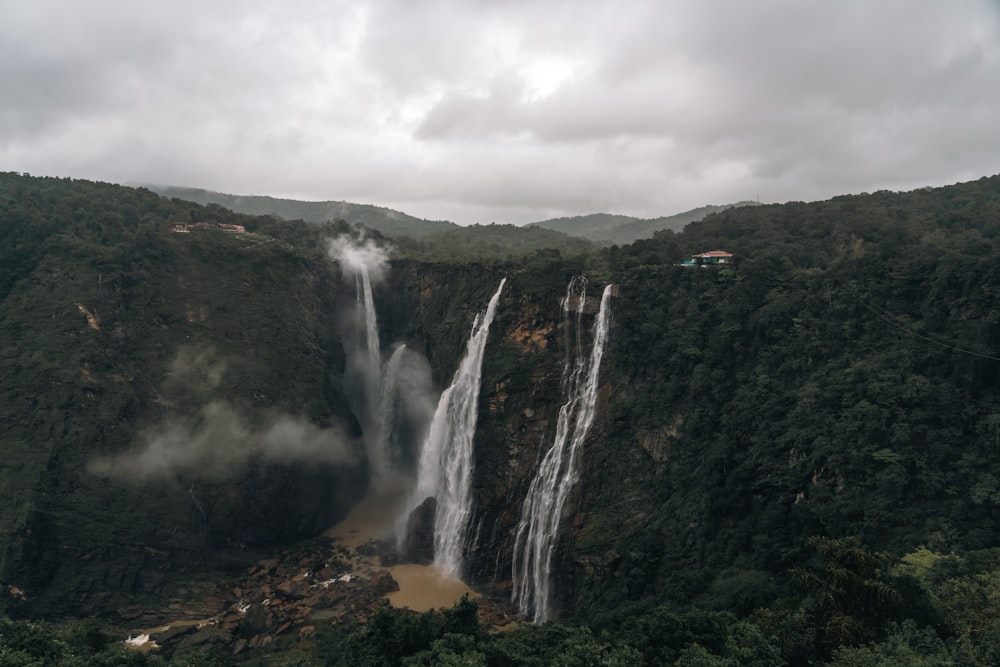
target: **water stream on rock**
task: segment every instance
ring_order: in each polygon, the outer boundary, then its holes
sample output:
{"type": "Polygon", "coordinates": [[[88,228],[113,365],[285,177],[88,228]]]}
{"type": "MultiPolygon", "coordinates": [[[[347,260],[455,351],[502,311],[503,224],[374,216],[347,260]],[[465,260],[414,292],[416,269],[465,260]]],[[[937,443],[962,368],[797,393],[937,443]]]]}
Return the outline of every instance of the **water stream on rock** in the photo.
{"type": "Polygon", "coordinates": [[[516,530],[513,558],[513,603],[536,623],[549,620],[552,613],[551,565],[563,508],[569,492],[577,480],[577,464],[578,452],[593,422],[601,362],[608,333],[610,319],[608,306],[612,289],[610,285],[604,288],[598,313],[593,326],[592,347],[589,355],[583,354],[582,321],[586,303],[586,280],[576,277],[569,283],[563,303],[565,325],[569,327],[571,311],[575,310],[575,345],[568,345],[563,375],[563,394],[566,400],[559,410],[556,433],[552,444],[545,454],[527,493],[516,530]]]}
{"type": "Polygon", "coordinates": [[[405,540],[406,523],[410,513],[428,498],[436,498],[434,517],[434,562],[442,572],[453,577],[461,577],[468,524],[471,513],[471,487],[473,442],[477,419],[482,365],[488,335],[506,279],[503,278],[485,310],[475,319],[464,357],[449,386],[441,395],[420,454],[416,487],[407,512],[402,516],[400,543],[405,540]]]}

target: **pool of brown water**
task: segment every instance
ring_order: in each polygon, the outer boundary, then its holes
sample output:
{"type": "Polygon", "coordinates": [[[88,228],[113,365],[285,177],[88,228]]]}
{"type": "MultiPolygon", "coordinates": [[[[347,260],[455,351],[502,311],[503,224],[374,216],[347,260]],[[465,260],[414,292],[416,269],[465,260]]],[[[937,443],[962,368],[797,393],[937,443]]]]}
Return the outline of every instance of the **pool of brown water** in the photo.
{"type": "MultiPolygon", "coordinates": [[[[451,606],[466,594],[478,598],[478,594],[461,581],[445,574],[433,565],[404,564],[383,568],[375,562],[376,558],[365,558],[365,565],[373,569],[387,569],[399,585],[399,590],[387,595],[391,605],[398,608],[408,608],[415,611],[425,611],[436,608],[451,606]]],[[[326,532],[327,536],[336,538],[347,547],[356,549],[370,540],[391,538],[395,522],[407,499],[405,491],[400,489],[368,496],[350,511],[344,520],[326,532]]]]}

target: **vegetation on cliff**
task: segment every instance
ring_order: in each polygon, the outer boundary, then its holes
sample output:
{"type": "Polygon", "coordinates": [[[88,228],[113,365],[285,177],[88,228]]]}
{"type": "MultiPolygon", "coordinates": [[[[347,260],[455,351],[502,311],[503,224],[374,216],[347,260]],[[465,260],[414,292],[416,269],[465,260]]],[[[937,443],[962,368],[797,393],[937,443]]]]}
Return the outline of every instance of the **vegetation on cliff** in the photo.
{"type": "Polygon", "coordinates": [[[625,244],[652,237],[657,232],[667,231],[680,232],[689,224],[703,219],[710,214],[717,213],[735,207],[757,205],[756,202],[745,201],[734,204],[726,205],[708,205],[672,215],[646,219],[623,215],[599,214],[558,218],[532,223],[530,225],[562,232],[575,237],[583,238],[600,245],[625,244]]]}
{"type": "Polygon", "coordinates": [[[363,492],[350,451],[316,462],[268,457],[268,444],[294,433],[318,443],[340,426],[348,443],[355,428],[338,382],[344,361],[333,316],[339,276],[306,237],[317,228],[282,225],[287,237],[303,240],[297,247],[267,229],[268,219],[249,219],[221,209],[167,201],[147,191],[84,182],[0,175],[0,441],[0,581],[22,593],[3,596],[9,611],[49,615],[114,612],[137,594],[155,596],[184,576],[244,560],[244,549],[311,535],[330,526],[363,492]],[[202,222],[213,226],[186,234],[171,233],[171,224],[202,222]],[[224,233],[216,224],[244,224],[249,234],[224,233]],[[255,443],[257,456],[247,456],[239,449],[245,441],[255,443]]]}
{"type": "Polygon", "coordinates": [[[315,202],[276,198],[267,196],[251,196],[232,195],[194,188],[159,186],[149,186],[152,190],[165,197],[178,199],[204,205],[217,205],[237,213],[258,216],[273,216],[286,220],[300,220],[313,223],[324,223],[334,220],[341,220],[351,224],[361,225],[391,237],[404,236],[419,238],[429,234],[444,232],[457,229],[459,225],[445,221],[434,221],[417,218],[404,213],[383,207],[339,201],[329,201],[315,202]]]}
{"type": "MultiPolygon", "coordinates": [[[[1000,177],[945,188],[836,198],[827,202],[733,209],[692,225],[682,235],[669,234],[606,252],[612,273],[621,279],[621,298],[616,307],[606,434],[593,440],[572,548],[565,553],[567,612],[594,624],[617,623],[612,608],[628,615],[664,602],[783,619],[779,633],[805,632],[810,650],[785,656],[791,662],[830,658],[836,648],[868,641],[901,641],[893,623],[908,618],[920,628],[946,618],[936,629],[968,646],[984,639],[961,625],[935,586],[994,577],[993,558],[1000,539],[996,523],[997,437],[1000,336],[996,328],[1000,218],[1000,177]],[[873,607],[837,579],[822,580],[832,545],[888,558],[865,576],[892,588],[896,604],[873,607]],[[973,570],[956,578],[939,571],[921,585],[895,577],[920,550],[973,570]],[[672,266],[678,257],[721,246],[737,256],[735,268],[693,269],[672,266]],[[814,577],[790,576],[817,567],[814,577]]],[[[986,622],[989,595],[981,589],[980,622],[986,622]]],[[[979,644],[986,664],[992,639],[979,644]]]]}
{"type": "MultiPolygon", "coordinates": [[[[386,610],[369,626],[321,630],[305,664],[915,664],[996,664],[1000,642],[1000,525],[1000,373],[1000,176],[943,188],[841,197],[829,201],[731,209],[639,242],[597,250],[539,247],[466,253],[399,241],[389,278],[375,293],[384,340],[410,342],[426,354],[440,388],[454,370],[471,321],[502,275],[509,277],[484,364],[474,490],[481,548],[469,558],[474,582],[503,596],[510,576],[510,533],[543,437],[549,437],[558,407],[561,348],[558,301],[573,274],[618,284],[598,411],[555,560],[562,622],[490,635],[463,608],[425,618],[386,610]],[[717,269],[676,267],[685,256],[717,247],[735,253],[735,266],[717,269]]],[[[320,531],[360,493],[356,464],[330,462],[318,469],[268,461],[262,449],[222,477],[205,479],[186,462],[153,487],[95,477],[92,459],[126,452],[168,421],[198,435],[206,404],[222,405],[247,434],[264,434],[276,411],[324,429],[337,424],[356,436],[342,383],[344,360],[334,313],[344,290],[324,251],[324,235],[358,232],[343,224],[318,225],[248,217],[116,186],[5,174],[0,177],[0,446],[0,572],[7,614],[117,614],[139,594],[155,594],[184,573],[244,560],[239,548],[291,540],[320,531]],[[248,234],[229,234],[215,228],[174,235],[168,228],[176,222],[243,224],[248,234]]]]}

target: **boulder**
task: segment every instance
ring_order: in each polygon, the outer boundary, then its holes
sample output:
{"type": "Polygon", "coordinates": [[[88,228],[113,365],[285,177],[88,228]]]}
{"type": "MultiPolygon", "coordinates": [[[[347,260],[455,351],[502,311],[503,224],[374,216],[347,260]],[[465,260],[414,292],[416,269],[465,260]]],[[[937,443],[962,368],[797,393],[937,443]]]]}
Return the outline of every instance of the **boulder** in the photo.
{"type": "Polygon", "coordinates": [[[409,515],[402,552],[405,560],[422,564],[430,564],[434,558],[434,530],[436,507],[436,498],[428,497],[409,515]]]}
{"type": "Polygon", "coordinates": [[[381,571],[374,575],[370,582],[373,589],[377,594],[382,595],[399,590],[398,582],[394,579],[388,571],[381,571]]]}

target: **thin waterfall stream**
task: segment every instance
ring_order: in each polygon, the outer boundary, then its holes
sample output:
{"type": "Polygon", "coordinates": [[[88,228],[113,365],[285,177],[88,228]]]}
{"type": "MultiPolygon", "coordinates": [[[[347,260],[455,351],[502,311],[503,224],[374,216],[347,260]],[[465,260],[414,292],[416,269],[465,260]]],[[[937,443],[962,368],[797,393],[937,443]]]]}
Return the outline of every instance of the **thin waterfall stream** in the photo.
{"type": "Polygon", "coordinates": [[[364,374],[365,414],[362,420],[365,425],[365,434],[366,451],[375,481],[381,480],[389,471],[391,454],[387,451],[387,440],[384,430],[386,418],[381,412],[382,397],[386,390],[383,380],[379,334],[370,274],[366,264],[360,263],[356,270],[356,294],[358,308],[363,318],[367,368],[364,374]]]}
{"type": "Polygon", "coordinates": [[[561,517],[567,496],[578,479],[577,465],[578,453],[593,423],[600,369],[610,323],[609,305],[612,289],[611,284],[604,288],[598,313],[593,326],[592,345],[589,356],[583,353],[582,320],[586,303],[586,280],[575,277],[569,284],[562,304],[567,326],[571,311],[576,310],[575,345],[568,346],[563,375],[563,393],[566,399],[559,411],[556,433],[551,446],[546,452],[530,485],[516,530],[513,558],[513,603],[536,623],[551,619],[552,610],[551,568],[561,517]]]}
{"type": "Polygon", "coordinates": [[[405,344],[399,344],[385,363],[380,375],[376,434],[379,439],[377,449],[380,454],[382,466],[381,472],[384,476],[402,469],[402,455],[395,437],[397,406],[398,377],[403,359],[408,350],[405,344]]]}

